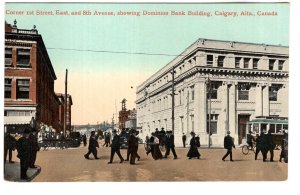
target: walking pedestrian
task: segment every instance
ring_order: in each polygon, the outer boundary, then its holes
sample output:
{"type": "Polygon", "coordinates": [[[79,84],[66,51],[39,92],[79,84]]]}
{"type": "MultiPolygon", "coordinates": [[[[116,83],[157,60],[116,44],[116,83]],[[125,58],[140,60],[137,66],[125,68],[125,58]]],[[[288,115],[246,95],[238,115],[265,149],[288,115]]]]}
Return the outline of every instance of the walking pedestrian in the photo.
{"type": "Polygon", "coordinates": [[[30,151],[29,134],[30,133],[29,129],[25,129],[22,137],[18,139],[17,144],[17,148],[18,154],[17,156],[20,160],[20,176],[21,180],[26,180],[30,178],[27,176],[27,172],[28,168],[30,165],[30,151]]]}
{"type": "Polygon", "coordinates": [[[30,159],[29,166],[31,168],[38,168],[35,166],[36,156],[37,158],[37,153],[40,149],[38,143],[37,137],[37,133],[34,129],[34,131],[32,131],[29,135],[28,139],[30,148],[29,159],[30,159]]]}
{"type": "Polygon", "coordinates": [[[172,131],[167,131],[166,140],[166,149],[165,158],[167,158],[167,157],[170,153],[170,149],[172,152],[175,160],[176,158],[177,160],[177,155],[175,149],[174,138],[174,134],[173,136],[172,131]]]}
{"type": "Polygon", "coordinates": [[[118,135],[116,130],[115,129],[112,131],[113,135],[113,139],[111,145],[111,152],[110,161],[107,163],[110,164],[113,162],[114,154],[117,153],[117,154],[120,159],[120,163],[123,163],[124,160],[120,152],[120,145],[121,147],[120,140],[120,136],[118,135]]]}
{"type": "Polygon", "coordinates": [[[87,159],[89,159],[89,155],[92,153],[94,157],[94,159],[100,159],[97,156],[97,148],[99,148],[99,145],[95,135],[95,131],[93,131],[92,130],[91,135],[89,139],[88,153],[83,156],[87,159]]]}
{"type": "Polygon", "coordinates": [[[128,142],[127,159],[124,161],[129,161],[130,158],[130,164],[135,164],[135,159],[137,158],[139,162],[140,158],[140,157],[137,152],[138,150],[138,139],[137,134],[138,136],[139,132],[135,130],[132,130],[129,137],[128,142]]]}
{"type": "Polygon", "coordinates": [[[87,138],[85,132],[82,137],[84,148],[87,144],[87,138]]]}
{"type": "Polygon", "coordinates": [[[14,163],[14,161],[12,161],[12,153],[15,149],[16,145],[16,141],[14,137],[11,135],[9,135],[11,134],[7,132],[5,133],[4,144],[4,162],[5,164],[7,157],[7,153],[9,157],[8,156],[9,163],[14,163]]]}
{"type": "Polygon", "coordinates": [[[283,130],[285,131],[282,133],[284,133],[283,138],[281,144],[281,151],[279,161],[282,162],[282,158],[284,158],[284,162],[287,163],[288,163],[288,135],[287,130],[283,130]]]}
{"type": "Polygon", "coordinates": [[[196,133],[192,132],[190,134],[192,137],[190,141],[190,148],[187,154],[187,158],[188,156],[190,160],[191,159],[195,157],[198,157],[196,158],[200,159],[200,155],[201,156],[198,150],[197,142],[196,141],[195,134],[196,133]]]}
{"type": "Polygon", "coordinates": [[[152,135],[149,141],[150,147],[151,148],[146,154],[148,155],[151,151],[151,154],[154,160],[162,159],[162,157],[163,157],[159,147],[159,140],[155,135],[155,133],[150,134],[152,135]]]}
{"type": "Polygon", "coordinates": [[[185,148],[186,146],[186,136],[184,132],[182,136],[183,147],[185,148]]]}
{"type": "Polygon", "coordinates": [[[233,161],[232,154],[232,148],[235,148],[234,142],[232,137],[230,135],[230,131],[228,131],[227,134],[228,135],[224,137],[224,148],[227,149],[227,153],[223,156],[222,160],[225,161],[225,159],[229,154],[230,156],[230,161],[233,161]]]}
{"type": "Polygon", "coordinates": [[[269,129],[267,136],[266,134],[267,152],[269,151],[270,153],[270,162],[274,162],[274,153],[275,145],[273,141],[273,137],[270,130],[269,129]]]}
{"type": "Polygon", "coordinates": [[[257,157],[260,151],[262,154],[262,134],[264,133],[261,133],[261,134],[257,136],[256,141],[256,147],[255,156],[255,160],[257,160],[257,157]]]}

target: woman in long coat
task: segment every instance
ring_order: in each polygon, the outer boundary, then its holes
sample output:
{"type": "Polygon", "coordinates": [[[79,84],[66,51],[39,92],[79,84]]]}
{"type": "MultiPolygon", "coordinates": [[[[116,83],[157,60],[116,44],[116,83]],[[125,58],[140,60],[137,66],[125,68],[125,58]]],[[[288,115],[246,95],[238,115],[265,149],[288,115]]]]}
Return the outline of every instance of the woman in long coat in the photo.
{"type": "Polygon", "coordinates": [[[197,147],[198,149],[198,145],[195,137],[195,133],[193,132],[191,132],[192,139],[190,141],[190,148],[188,152],[187,157],[189,157],[189,159],[194,158],[192,157],[197,157],[199,160],[200,156],[200,152],[199,154],[197,147]]]}

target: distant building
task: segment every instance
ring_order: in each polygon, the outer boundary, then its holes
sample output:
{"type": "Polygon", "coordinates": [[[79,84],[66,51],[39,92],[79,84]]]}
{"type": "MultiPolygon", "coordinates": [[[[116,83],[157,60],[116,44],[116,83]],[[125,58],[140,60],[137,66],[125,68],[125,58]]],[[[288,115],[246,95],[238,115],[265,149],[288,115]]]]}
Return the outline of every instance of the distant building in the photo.
{"type": "Polygon", "coordinates": [[[129,111],[131,112],[130,113],[127,120],[125,122],[125,128],[132,129],[136,129],[137,125],[136,127],[136,110],[134,109],[129,111]]]}
{"type": "Polygon", "coordinates": [[[119,111],[119,123],[118,125],[121,130],[125,128],[136,128],[136,111],[135,109],[131,110],[127,110],[126,107],[126,99],[123,99],[121,103],[122,105],[122,109],[123,110],[119,111]]]}
{"type": "MultiPolygon", "coordinates": [[[[201,144],[207,145],[209,138],[209,128],[211,133],[211,142],[213,146],[222,146],[224,137],[229,129],[230,130],[236,144],[241,144],[246,135],[246,125],[249,120],[261,117],[288,117],[288,90],[289,68],[289,47],[281,46],[259,44],[213,40],[199,39],[190,46],[180,55],[166,65],[140,85],[138,86],[137,91],[136,107],[137,111],[137,126],[143,130],[143,136],[149,135],[157,128],[164,127],[165,130],[172,130],[172,84],[174,80],[175,89],[174,124],[175,142],[179,144],[181,140],[182,133],[189,135],[192,131],[201,137],[201,144]],[[172,76],[173,70],[175,71],[173,81],[172,76]]],[[[267,127],[268,130],[273,127],[267,127]]]]}

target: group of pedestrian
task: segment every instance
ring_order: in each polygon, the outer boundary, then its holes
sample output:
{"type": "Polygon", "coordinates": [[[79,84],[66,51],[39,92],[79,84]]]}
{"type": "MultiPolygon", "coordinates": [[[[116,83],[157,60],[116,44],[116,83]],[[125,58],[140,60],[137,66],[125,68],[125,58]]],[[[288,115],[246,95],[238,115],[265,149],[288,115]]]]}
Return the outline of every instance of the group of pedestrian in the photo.
{"type": "MultiPolygon", "coordinates": [[[[261,151],[262,155],[263,162],[266,162],[268,157],[268,153],[270,153],[270,162],[274,162],[274,150],[276,145],[275,144],[273,140],[273,136],[270,130],[267,134],[265,131],[262,131],[260,135],[256,137],[256,143],[255,160],[257,160],[258,155],[261,151]]],[[[285,160],[285,162],[287,162],[288,156],[288,135],[286,131],[284,131],[283,140],[282,138],[281,146],[280,163],[283,157],[285,160]]]]}
{"type": "MultiPolygon", "coordinates": [[[[20,179],[25,180],[29,179],[27,175],[27,172],[28,168],[38,168],[35,164],[36,159],[37,157],[37,153],[40,149],[38,143],[37,136],[37,132],[34,130],[30,131],[29,129],[25,129],[22,136],[16,140],[15,141],[15,149],[16,147],[18,153],[17,156],[20,160],[20,179]]],[[[14,162],[12,160],[11,162],[11,157],[9,157],[10,159],[10,163],[14,162]]]]}

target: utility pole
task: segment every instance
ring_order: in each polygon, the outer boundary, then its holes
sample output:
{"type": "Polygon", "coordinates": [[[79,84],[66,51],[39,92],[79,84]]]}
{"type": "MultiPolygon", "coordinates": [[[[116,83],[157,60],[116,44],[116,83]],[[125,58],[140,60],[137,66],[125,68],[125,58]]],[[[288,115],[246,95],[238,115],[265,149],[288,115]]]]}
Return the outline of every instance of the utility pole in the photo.
{"type": "Polygon", "coordinates": [[[172,72],[172,132],[174,136],[175,128],[174,114],[175,106],[175,93],[174,86],[175,84],[174,79],[175,75],[174,77],[175,71],[174,72],[174,67],[173,65],[172,72]]]}
{"type": "Polygon", "coordinates": [[[208,124],[209,122],[208,127],[209,131],[207,132],[209,133],[208,138],[208,146],[210,149],[211,143],[211,138],[210,140],[211,136],[211,82],[209,78],[208,79],[208,88],[209,104],[209,117],[208,121],[209,119],[208,124]]]}
{"type": "Polygon", "coordinates": [[[68,69],[66,69],[65,82],[65,96],[64,100],[65,98],[64,105],[64,129],[63,127],[64,132],[63,133],[65,137],[66,135],[66,126],[67,114],[66,116],[67,108],[67,81],[68,73],[68,69]]]}

